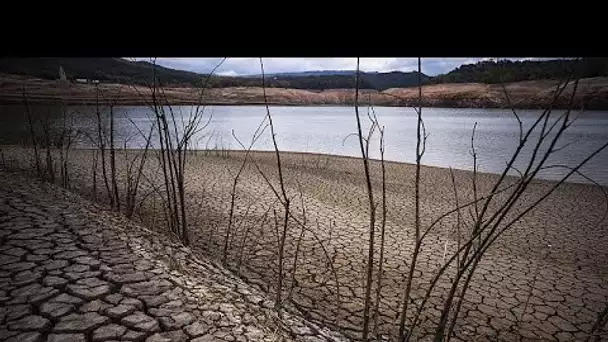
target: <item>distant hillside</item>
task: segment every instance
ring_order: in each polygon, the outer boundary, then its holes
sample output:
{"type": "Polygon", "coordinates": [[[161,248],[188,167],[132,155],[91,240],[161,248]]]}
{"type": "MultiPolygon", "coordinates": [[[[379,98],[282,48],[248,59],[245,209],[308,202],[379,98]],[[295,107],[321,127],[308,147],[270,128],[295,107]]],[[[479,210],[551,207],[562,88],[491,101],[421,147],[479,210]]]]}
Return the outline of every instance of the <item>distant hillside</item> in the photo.
{"type": "MultiPolygon", "coordinates": [[[[491,84],[538,80],[560,79],[575,69],[580,78],[587,78],[608,76],[608,58],[586,58],[576,63],[572,60],[514,61],[484,61],[474,64],[463,65],[445,74],[432,77],[422,74],[421,79],[424,85],[454,83],[480,83],[491,84]]],[[[28,76],[50,80],[58,79],[60,65],[62,66],[68,78],[72,80],[80,78],[97,79],[104,83],[113,83],[145,85],[153,84],[153,65],[145,60],[135,62],[119,58],[0,58],[0,73],[28,76]]],[[[351,70],[338,71],[334,70],[267,74],[266,86],[270,88],[302,89],[318,91],[336,89],[353,89],[355,85],[355,71],[351,70]]],[[[361,72],[360,89],[383,91],[388,89],[412,87],[418,85],[418,72],[361,72]]],[[[180,87],[199,87],[203,81],[207,83],[207,75],[164,67],[156,66],[157,79],[165,86],[180,87]]],[[[208,82],[208,86],[214,88],[258,87],[262,84],[259,75],[234,77],[214,75],[208,82]]]]}
{"type": "Polygon", "coordinates": [[[428,80],[426,84],[457,83],[476,83],[495,84],[503,82],[507,83],[532,80],[555,79],[563,78],[573,72],[581,78],[586,78],[608,76],[608,58],[584,58],[578,61],[571,59],[564,59],[537,61],[511,61],[507,60],[493,61],[482,61],[475,64],[465,64],[445,74],[436,76],[428,80]]]}
{"type": "MultiPolygon", "coordinates": [[[[9,74],[26,75],[44,79],[57,79],[59,74],[59,67],[62,66],[68,78],[74,80],[79,78],[96,79],[106,83],[114,83],[137,84],[141,85],[152,84],[153,76],[153,65],[145,61],[134,62],[119,58],[1,58],[0,63],[0,72],[9,74]]],[[[163,84],[192,86],[199,85],[204,76],[196,73],[156,66],[156,74],[163,84]]]]}
{"type": "MultiPolygon", "coordinates": [[[[418,78],[418,72],[390,72],[386,73],[366,73],[361,77],[372,85],[374,89],[383,90],[393,88],[403,88],[417,86],[419,81],[418,78]]],[[[424,84],[430,77],[421,72],[421,80],[424,84]]]]}
{"type": "MultiPolygon", "coordinates": [[[[314,75],[308,75],[304,76],[296,75],[291,76],[289,75],[277,75],[270,77],[272,79],[271,84],[274,87],[302,89],[350,89],[354,88],[356,71],[343,71],[342,74],[314,75]]],[[[392,88],[404,88],[418,85],[418,72],[390,72],[386,73],[368,72],[360,72],[360,89],[372,89],[380,91],[392,88]]],[[[430,78],[426,75],[422,74],[421,78],[423,82],[430,78]]]]}
{"type": "MultiPolygon", "coordinates": [[[[57,79],[59,74],[59,67],[62,66],[69,79],[74,80],[79,78],[98,79],[105,83],[116,83],[146,85],[152,84],[153,76],[153,65],[146,61],[133,62],[120,58],[5,58],[0,60],[0,72],[7,74],[24,75],[45,79],[57,79]]],[[[330,89],[351,89],[355,87],[354,71],[345,71],[336,73],[319,71],[319,72],[267,75],[266,80],[267,87],[282,88],[321,90],[330,89]]],[[[389,72],[391,73],[361,73],[360,88],[367,89],[384,90],[390,88],[415,86],[417,82],[417,73],[389,72]]],[[[156,75],[162,84],[174,86],[200,86],[201,82],[206,79],[208,75],[156,66],[156,75]]],[[[214,75],[209,82],[209,86],[215,88],[238,87],[254,87],[262,85],[259,77],[231,77],[214,75]]],[[[423,75],[422,79],[427,80],[427,76],[423,75]]]]}
{"type": "MultiPolygon", "coordinates": [[[[292,72],[269,73],[265,75],[268,77],[276,77],[274,76],[281,77],[286,76],[290,77],[305,76],[316,76],[339,75],[353,75],[357,71],[349,70],[314,70],[310,71],[292,72]]],[[[251,75],[246,75],[242,77],[255,78],[259,78],[261,74],[253,74],[251,75]]]]}
{"type": "MultiPolygon", "coordinates": [[[[304,89],[346,89],[354,87],[354,78],[357,70],[318,70],[314,71],[290,72],[265,74],[270,81],[273,87],[304,89]]],[[[406,72],[394,71],[385,73],[377,72],[360,72],[360,88],[365,89],[372,89],[381,91],[392,88],[403,88],[417,86],[418,82],[417,72],[406,72]]],[[[421,79],[424,82],[431,78],[423,73],[421,79]]],[[[248,75],[243,78],[258,78],[262,75],[248,75]]]]}
{"type": "MultiPolygon", "coordinates": [[[[510,106],[527,109],[536,108],[547,108],[553,97],[558,81],[552,80],[512,82],[505,85],[510,97],[510,104],[507,100],[500,84],[462,83],[427,85],[422,87],[422,105],[426,107],[491,108],[506,108],[510,106]]],[[[93,85],[76,83],[65,86],[53,80],[45,80],[0,74],[0,104],[22,104],[24,86],[27,82],[27,103],[42,103],[85,105],[93,105],[99,102],[125,105],[147,105],[151,99],[150,88],[143,86],[124,87],[119,84],[103,83],[98,86],[103,96],[100,100],[93,85]]],[[[202,96],[196,88],[182,87],[164,87],[163,99],[172,104],[179,105],[194,105],[200,103],[210,105],[261,105],[267,101],[272,105],[327,105],[352,106],[354,102],[355,89],[331,89],[322,91],[299,89],[245,87],[208,89],[202,96]]],[[[369,90],[361,90],[360,103],[364,105],[409,107],[419,105],[419,95],[417,87],[394,88],[383,91],[369,90]]],[[[608,77],[581,79],[574,101],[574,108],[608,110],[608,77]]],[[[574,89],[571,83],[553,108],[567,108],[570,100],[569,94],[574,89]]]]}

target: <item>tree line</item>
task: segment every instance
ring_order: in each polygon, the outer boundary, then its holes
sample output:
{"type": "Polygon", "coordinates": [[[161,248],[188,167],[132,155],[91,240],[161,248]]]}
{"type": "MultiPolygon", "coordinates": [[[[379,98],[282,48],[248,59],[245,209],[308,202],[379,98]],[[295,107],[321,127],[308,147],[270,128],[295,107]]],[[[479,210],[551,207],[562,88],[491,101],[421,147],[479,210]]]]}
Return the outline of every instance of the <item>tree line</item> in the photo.
{"type": "Polygon", "coordinates": [[[427,84],[457,83],[483,83],[490,84],[514,82],[533,80],[552,79],[560,79],[565,77],[575,70],[579,78],[586,78],[604,76],[608,76],[608,58],[584,58],[580,60],[568,59],[562,59],[538,61],[533,60],[519,61],[502,60],[494,61],[483,61],[473,64],[465,64],[445,74],[436,76],[426,81],[427,84]]]}

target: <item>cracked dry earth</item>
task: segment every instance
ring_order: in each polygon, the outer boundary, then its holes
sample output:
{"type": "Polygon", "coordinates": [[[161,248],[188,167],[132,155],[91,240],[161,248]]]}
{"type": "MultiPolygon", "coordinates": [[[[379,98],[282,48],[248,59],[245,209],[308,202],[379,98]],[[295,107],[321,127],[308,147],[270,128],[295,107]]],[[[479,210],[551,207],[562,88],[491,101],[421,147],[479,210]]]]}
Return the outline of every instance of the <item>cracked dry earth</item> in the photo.
{"type": "MultiPolygon", "coordinates": [[[[555,194],[515,225],[487,252],[471,281],[454,333],[453,341],[580,341],[585,339],[598,314],[608,304],[608,221],[602,219],[606,206],[602,192],[593,186],[581,184],[563,184],[555,194]]],[[[307,219],[311,228],[302,239],[292,298],[295,304],[307,317],[340,331],[354,339],[361,335],[369,220],[361,162],[357,159],[284,153],[282,158],[289,196],[293,199],[294,212],[301,210],[299,191],[303,193],[307,219]],[[334,277],[320,244],[325,246],[337,273],[341,303],[337,303],[334,277]]],[[[394,336],[412,249],[414,200],[412,195],[414,173],[410,165],[388,163],[386,246],[378,328],[381,333],[394,336]]],[[[246,251],[246,266],[241,267],[241,273],[249,280],[272,292],[277,274],[276,256],[270,252],[278,245],[271,212],[266,219],[259,220],[274,196],[253,166],[245,170],[238,191],[239,203],[235,220],[250,222],[236,226],[229,256],[237,265],[241,248],[246,251]],[[248,224],[266,228],[257,234],[249,231],[251,243],[240,246],[248,224]]],[[[225,235],[231,180],[238,169],[243,154],[233,153],[230,158],[206,157],[196,161],[190,173],[192,191],[204,191],[207,205],[214,206],[207,215],[217,220],[201,236],[215,236],[216,244],[206,249],[211,252],[221,250],[225,235]]],[[[413,299],[418,304],[432,277],[440,266],[447,247],[447,255],[456,248],[455,220],[453,215],[432,232],[425,241],[413,279],[413,299]]],[[[427,225],[441,214],[453,208],[454,200],[449,173],[444,169],[423,167],[421,209],[423,224],[427,225]]],[[[448,271],[432,293],[416,333],[417,339],[426,340],[431,337],[453,274],[448,271]]],[[[461,203],[470,198],[471,172],[454,170],[461,203]]],[[[276,185],[276,165],[272,153],[256,153],[254,157],[276,185]]],[[[287,240],[288,268],[292,265],[300,228],[292,222],[287,240]]],[[[551,182],[535,182],[521,202],[525,205],[538,197],[551,187],[551,182]]],[[[481,174],[477,177],[480,193],[487,191],[496,179],[497,175],[481,174]]],[[[379,163],[371,162],[375,190],[380,189],[379,163]]],[[[379,239],[377,235],[376,254],[379,249],[379,239]]],[[[408,316],[408,322],[412,320],[413,310],[408,316]]],[[[374,198],[382,198],[377,190],[374,198]]],[[[514,213],[522,209],[515,206],[514,213]]]]}
{"type": "MultiPolygon", "coordinates": [[[[470,282],[451,341],[585,341],[598,315],[608,303],[608,220],[604,219],[606,204],[602,191],[595,187],[583,184],[563,184],[555,193],[505,233],[483,258],[470,282]]],[[[292,211],[303,221],[300,211],[305,208],[308,229],[303,234],[299,225],[290,220],[286,238],[284,295],[307,320],[339,332],[351,339],[360,339],[362,329],[367,249],[369,236],[369,211],[361,160],[336,156],[290,153],[281,153],[287,193],[292,200],[292,211]]],[[[190,154],[186,168],[187,207],[193,251],[219,261],[228,236],[227,265],[251,284],[274,297],[278,275],[277,234],[273,210],[282,215],[275,196],[257,169],[250,163],[244,169],[238,186],[232,231],[227,235],[231,188],[244,154],[233,151],[223,156],[204,153],[190,154]]],[[[414,166],[400,163],[386,163],[387,187],[386,247],[378,319],[379,335],[395,337],[408,267],[413,252],[414,222],[414,166]]],[[[413,318],[413,307],[421,302],[430,281],[444,261],[443,256],[455,250],[458,241],[455,214],[442,221],[426,238],[413,276],[411,304],[406,323],[410,324],[413,318]]],[[[421,167],[421,225],[426,226],[455,205],[450,175],[447,169],[421,167]]],[[[431,340],[454,273],[452,267],[438,282],[428,301],[414,334],[415,340],[431,340]]],[[[73,189],[87,195],[91,194],[92,151],[74,149],[71,153],[73,189]]],[[[147,227],[162,229],[161,199],[149,196],[145,200],[137,217],[147,227]]],[[[274,153],[256,152],[251,155],[274,185],[278,187],[274,153]]],[[[471,200],[471,172],[453,170],[461,203],[471,200]]],[[[525,207],[551,187],[552,182],[532,182],[521,202],[525,207]]],[[[486,194],[499,176],[479,173],[477,180],[480,194],[486,194]]],[[[148,178],[157,185],[162,183],[158,163],[152,157],[145,168],[148,178]]],[[[376,199],[381,198],[380,170],[379,163],[372,161],[371,166],[376,199]]],[[[16,149],[12,152],[5,150],[7,156],[27,163],[27,151],[16,149]]],[[[463,212],[462,232],[471,223],[467,212],[463,212]]],[[[126,169],[120,157],[118,170],[126,169]]],[[[373,270],[378,271],[378,253],[373,270]]],[[[124,174],[119,174],[119,181],[124,183],[124,174]]],[[[514,206],[514,214],[523,207],[514,206]]],[[[608,340],[605,329],[601,338],[608,340]]],[[[377,235],[376,254],[379,248],[379,239],[377,235]]],[[[142,193],[150,186],[144,183],[142,193]]]]}
{"type": "Polygon", "coordinates": [[[273,303],[255,289],[248,286],[228,272],[194,256],[189,250],[118,216],[105,212],[82,198],[58,188],[12,173],[0,172],[0,341],[52,341],[61,342],[84,341],[145,341],[150,342],[173,341],[341,341],[340,335],[288,314],[279,319],[270,308],[273,303]]]}

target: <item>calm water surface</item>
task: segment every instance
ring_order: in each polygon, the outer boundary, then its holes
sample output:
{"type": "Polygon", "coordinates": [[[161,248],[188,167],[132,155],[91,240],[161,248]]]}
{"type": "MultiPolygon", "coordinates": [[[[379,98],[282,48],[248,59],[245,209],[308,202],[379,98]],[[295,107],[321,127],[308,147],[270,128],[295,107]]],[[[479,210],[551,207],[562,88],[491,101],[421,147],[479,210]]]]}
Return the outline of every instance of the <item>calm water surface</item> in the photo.
{"type": "MultiPolygon", "coordinates": [[[[457,109],[423,108],[423,117],[428,137],[422,163],[428,165],[471,170],[473,163],[471,152],[471,135],[473,128],[477,122],[474,140],[480,171],[495,173],[500,173],[517,146],[519,135],[519,126],[511,111],[494,109],[457,109]]],[[[281,150],[333,154],[352,156],[361,156],[358,141],[354,134],[357,130],[354,107],[298,107],[274,106],[270,108],[273,118],[278,145],[281,150]]],[[[241,148],[232,135],[232,131],[245,145],[249,145],[252,136],[266,115],[266,109],[262,106],[211,106],[205,108],[201,125],[208,123],[206,127],[196,134],[193,141],[198,148],[216,148],[237,149],[241,148]]],[[[579,118],[564,134],[556,147],[568,145],[548,160],[547,164],[574,166],[603,144],[608,142],[608,111],[586,111],[581,113],[572,113],[579,118]]],[[[374,111],[385,130],[385,159],[394,161],[415,162],[416,134],[416,112],[411,108],[375,107],[374,111]]],[[[137,128],[144,132],[149,132],[153,113],[148,107],[136,106],[122,106],[114,109],[117,145],[137,148],[145,146],[144,140],[137,128]]],[[[63,109],[48,107],[32,107],[31,114],[38,126],[48,118],[50,126],[57,128],[72,121],[75,128],[94,136],[96,124],[95,107],[68,107],[66,116],[63,109]]],[[[0,106],[0,144],[19,144],[28,133],[27,117],[21,106],[0,106]]],[[[608,186],[608,149],[595,156],[581,171],[587,176],[608,186]]],[[[538,110],[518,110],[518,114],[523,122],[524,128],[529,127],[542,112],[538,110]]],[[[256,142],[253,148],[260,150],[272,150],[272,143],[269,128],[256,142]]],[[[173,107],[178,127],[182,125],[181,117],[187,120],[194,107],[189,106],[173,107]]],[[[540,173],[540,178],[557,179],[567,171],[563,169],[553,168],[540,173]]],[[[522,170],[531,157],[532,148],[524,149],[516,164],[522,170]]],[[[380,158],[377,134],[370,147],[370,157],[380,158]]],[[[368,107],[362,107],[360,111],[364,129],[369,128],[368,107]]],[[[77,146],[91,146],[90,140],[83,134],[77,146]]],[[[587,182],[582,176],[573,175],[570,181],[587,182]]],[[[106,108],[102,114],[106,125],[109,112],[106,108]]],[[[564,110],[555,110],[552,117],[557,118],[564,110]]],[[[538,135],[532,135],[530,143],[534,143],[538,135]]]]}

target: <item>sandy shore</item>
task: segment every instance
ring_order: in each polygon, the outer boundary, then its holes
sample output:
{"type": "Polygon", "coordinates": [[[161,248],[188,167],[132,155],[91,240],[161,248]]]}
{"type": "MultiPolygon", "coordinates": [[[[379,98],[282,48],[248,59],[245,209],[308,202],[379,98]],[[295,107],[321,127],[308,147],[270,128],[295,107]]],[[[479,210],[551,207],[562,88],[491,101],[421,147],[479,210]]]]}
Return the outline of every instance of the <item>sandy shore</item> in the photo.
{"type": "MultiPolygon", "coordinates": [[[[606,206],[602,190],[583,184],[563,184],[555,193],[506,232],[488,252],[476,272],[466,297],[455,334],[461,340],[516,340],[521,337],[552,341],[582,339],[608,300],[608,222],[602,220],[606,206]]],[[[368,206],[361,159],[309,154],[282,153],[287,192],[292,200],[292,209],[303,223],[305,213],[307,229],[302,236],[295,278],[292,273],[296,248],[302,227],[290,221],[286,243],[286,284],[294,303],[309,318],[355,337],[361,329],[369,221],[368,206]]],[[[237,187],[233,230],[229,235],[228,265],[251,283],[273,293],[277,277],[277,236],[272,208],[279,210],[274,194],[252,163],[245,167],[237,187]]],[[[194,250],[220,259],[226,233],[232,181],[244,157],[242,151],[222,154],[199,152],[188,157],[187,182],[190,223],[194,250]]],[[[386,245],[378,330],[385,335],[393,333],[413,244],[414,220],[414,168],[410,164],[386,163],[387,191],[386,245]]],[[[451,215],[434,229],[426,238],[413,282],[414,302],[420,298],[434,273],[442,264],[444,249],[452,250],[457,246],[456,215],[451,215]]],[[[421,224],[425,226],[456,205],[449,170],[422,166],[421,185],[421,224]]],[[[91,150],[73,150],[71,154],[73,188],[85,194],[91,191],[91,150]]],[[[432,295],[418,334],[422,338],[433,327],[450,281],[448,272],[432,295]]],[[[160,200],[148,195],[137,218],[147,226],[161,229],[162,217],[158,209],[160,200]]],[[[472,197],[472,172],[454,170],[459,200],[462,204],[472,197]]],[[[252,155],[274,186],[278,186],[274,154],[266,152],[257,152],[252,155]]],[[[548,190],[554,182],[540,181],[532,183],[515,212],[548,190]]],[[[497,175],[479,174],[477,181],[480,195],[486,193],[497,179],[497,175]]],[[[375,198],[381,198],[380,166],[378,162],[371,162],[375,198]]],[[[15,167],[17,159],[24,160],[21,149],[4,149],[5,158],[15,167]]],[[[159,181],[158,166],[152,158],[146,171],[151,182],[159,181]]],[[[466,212],[462,214],[466,222],[469,216],[466,212]]],[[[119,153],[119,164],[125,160],[119,153]]]]}

